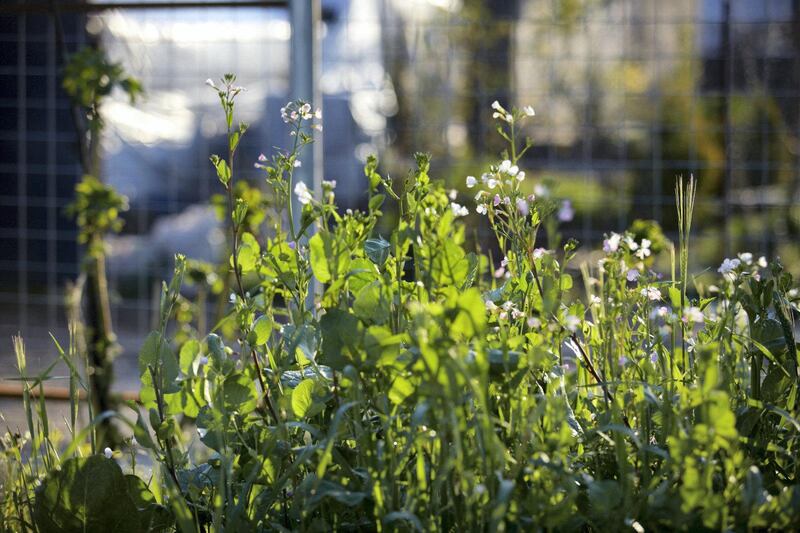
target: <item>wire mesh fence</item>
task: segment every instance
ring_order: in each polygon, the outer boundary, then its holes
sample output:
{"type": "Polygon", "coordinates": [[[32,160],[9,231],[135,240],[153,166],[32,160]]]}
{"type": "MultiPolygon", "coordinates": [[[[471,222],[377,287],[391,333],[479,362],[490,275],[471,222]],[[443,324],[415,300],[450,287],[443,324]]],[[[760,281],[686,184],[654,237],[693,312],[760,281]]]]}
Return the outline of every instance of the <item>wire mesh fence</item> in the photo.
{"type": "MultiPolygon", "coordinates": [[[[710,264],[733,250],[779,255],[790,265],[798,264],[800,169],[800,3],[796,0],[528,0],[466,0],[460,1],[342,0],[323,2],[322,88],[325,126],[325,179],[336,179],[344,207],[358,206],[363,190],[359,165],[370,151],[380,155],[384,172],[401,177],[411,165],[413,151],[431,151],[436,174],[460,189],[467,174],[479,175],[499,146],[491,120],[491,101],[534,106],[537,113],[526,132],[536,144],[522,162],[529,176],[549,183],[554,194],[571,200],[576,212],[563,231],[591,247],[605,231],[625,229],[635,218],[656,218],[669,233],[675,226],[672,192],[676,174],[695,174],[700,184],[697,221],[698,263],[710,264]]],[[[122,346],[131,354],[152,324],[158,284],[169,272],[172,252],[208,259],[221,255],[223,238],[208,199],[218,190],[207,154],[222,150],[222,117],[204,80],[232,70],[247,88],[239,117],[253,125],[240,150],[241,175],[260,182],[252,163],[259,154],[285,142],[278,111],[288,94],[291,28],[285,8],[244,2],[240,5],[146,9],[127,7],[98,11],[62,10],[67,51],[93,43],[143,82],[147,97],[134,106],[117,96],[107,106],[109,132],[103,147],[105,178],[131,199],[125,230],[110,242],[109,267],[115,321],[122,346]]],[[[63,287],[79,275],[81,254],[74,224],[63,215],[80,175],[68,103],[60,86],[60,53],[53,16],[38,3],[18,2],[0,18],[0,337],[20,332],[46,347],[47,331],[64,334],[63,287]]],[[[10,374],[11,358],[3,358],[0,373],[10,374]]]]}

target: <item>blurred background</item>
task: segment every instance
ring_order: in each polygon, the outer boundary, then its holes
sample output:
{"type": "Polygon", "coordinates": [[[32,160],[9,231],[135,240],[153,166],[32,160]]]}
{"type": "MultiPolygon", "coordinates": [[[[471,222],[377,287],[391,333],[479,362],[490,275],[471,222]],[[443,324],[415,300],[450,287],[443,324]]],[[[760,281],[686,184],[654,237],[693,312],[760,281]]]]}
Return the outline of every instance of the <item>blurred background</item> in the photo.
{"type": "MultiPolygon", "coordinates": [[[[656,219],[671,236],[675,229],[674,189],[676,176],[693,174],[699,181],[694,260],[698,268],[714,265],[737,250],[779,257],[797,274],[800,263],[800,0],[322,0],[320,87],[324,117],[324,178],[338,180],[337,195],[342,207],[358,207],[364,198],[363,162],[369,153],[379,154],[382,173],[402,177],[412,165],[414,151],[432,152],[434,175],[461,189],[467,174],[479,175],[502,147],[492,125],[490,104],[533,105],[537,115],[525,127],[534,144],[521,165],[530,177],[548,182],[559,197],[570,199],[576,213],[563,227],[564,237],[577,237],[585,248],[596,247],[604,232],[624,230],[636,218],[656,219]]],[[[160,281],[169,276],[176,250],[195,258],[217,261],[225,246],[221,226],[208,202],[220,187],[207,155],[225,151],[224,120],[217,97],[203,81],[233,71],[248,91],[238,98],[238,116],[252,125],[240,148],[238,175],[262,186],[264,181],[251,163],[288,139],[278,111],[289,97],[292,29],[288,9],[280,2],[235,1],[151,6],[144,0],[101,9],[63,9],[60,13],[67,53],[93,43],[141,81],[145,95],[133,105],[120,93],[103,106],[108,128],[102,145],[104,178],[130,199],[122,233],[109,238],[108,268],[114,325],[129,365],[155,318],[160,281]]],[[[48,332],[65,339],[64,287],[80,273],[81,252],[74,223],[63,214],[81,174],[68,100],[61,87],[61,53],[49,2],[6,0],[0,8],[0,340],[20,331],[28,341],[30,361],[54,356],[48,332]]],[[[0,376],[15,375],[10,341],[0,341],[0,376]]],[[[121,369],[120,387],[130,386],[138,372],[121,369]]],[[[479,235],[484,230],[474,212],[468,219],[479,235]]],[[[462,204],[473,205],[464,191],[462,204]]]]}

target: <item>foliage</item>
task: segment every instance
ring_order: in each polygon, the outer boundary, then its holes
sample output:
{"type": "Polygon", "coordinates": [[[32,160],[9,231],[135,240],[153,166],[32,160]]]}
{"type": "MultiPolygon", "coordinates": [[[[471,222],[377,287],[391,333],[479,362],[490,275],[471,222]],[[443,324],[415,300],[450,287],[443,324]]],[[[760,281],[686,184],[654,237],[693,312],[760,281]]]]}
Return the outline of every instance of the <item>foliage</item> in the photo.
{"type": "MultiPolygon", "coordinates": [[[[577,242],[559,243],[557,214],[565,211],[536,180],[527,179],[517,163],[530,143],[517,140],[518,126],[534,112],[493,106],[498,132],[508,145],[502,159],[479,178],[467,177],[467,187],[477,190],[475,211],[487,217],[503,257],[499,264],[479,250],[466,251],[462,217],[469,211],[431,178],[429,156],[416,153],[416,165],[402,181],[382,177],[375,157],[365,164],[366,210],[340,212],[335,205],[335,182],[324,182],[320,197],[294,178],[299,150],[309,143],[320,115],[302,101],[282,110],[295,146],[256,163],[274,194],[273,210],[265,210],[261,197],[237,186],[234,153],[246,126],[234,126],[234,98],[242,92],[231,75],[210,84],[221,98],[228,128],[229,156],[211,158],[225,193],[218,206],[229,216],[231,293],[225,318],[208,334],[184,327],[173,340],[167,325],[180,306],[183,277],[205,284],[212,270],[177,257],[174,279],[163,287],[159,328],[148,336],[140,352],[141,400],[135,421],[103,412],[82,433],[73,427],[69,446],[61,452],[41,430],[47,426],[46,408],[26,405],[34,453],[29,461],[21,460],[22,436],[6,443],[3,526],[21,530],[61,516],[106,525],[108,510],[82,500],[89,469],[114,497],[113,509],[146,531],[168,527],[185,531],[328,530],[498,530],[795,529],[800,527],[798,357],[793,320],[798,308],[797,291],[781,264],[743,253],[722,264],[713,290],[693,281],[687,269],[694,183],[678,185],[681,238],[676,251],[657,226],[643,221],[624,234],[609,234],[591,261],[573,269],[577,242]],[[91,435],[98,420],[114,417],[128,426],[136,441],[100,458],[91,435]],[[399,214],[389,235],[375,233],[388,201],[399,214]],[[666,276],[652,271],[654,255],[670,252],[673,268],[666,276]],[[147,476],[135,461],[135,450],[148,452],[154,470],[147,476]],[[140,477],[125,484],[109,456],[140,477]]],[[[25,377],[24,356],[20,365],[27,394],[44,381],[25,377]]]]}

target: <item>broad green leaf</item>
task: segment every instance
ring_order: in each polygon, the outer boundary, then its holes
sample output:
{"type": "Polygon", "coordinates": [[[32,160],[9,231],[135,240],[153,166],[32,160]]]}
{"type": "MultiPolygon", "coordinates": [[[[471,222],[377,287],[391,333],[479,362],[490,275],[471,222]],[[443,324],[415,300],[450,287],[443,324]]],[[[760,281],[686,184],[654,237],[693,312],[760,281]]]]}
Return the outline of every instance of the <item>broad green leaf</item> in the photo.
{"type": "Polygon", "coordinates": [[[272,321],[266,315],[262,315],[253,323],[252,327],[250,341],[251,339],[251,344],[260,346],[266,344],[272,331],[272,321]]]}
{"type": "Polygon", "coordinates": [[[107,531],[117,533],[135,533],[141,531],[141,523],[142,515],[149,515],[148,511],[140,512],[129,492],[126,479],[117,463],[100,455],[93,455],[88,457],[77,457],[66,460],[59,470],[53,470],[36,490],[33,518],[39,530],[45,533],[71,531],[107,531]]]}
{"type": "Polygon", "coordinates": [[[365,243],[365,252],[368,258],[374,263],[379,266],[383,266],[390,254],[390,243],[381,237],[374,239],[368,239],[365,243]]]}
{"type": "Polygon", "coordinates": [[[354,302],[353,307],[355,314],[365,322],[381,324],[388,320],[390,313],[390,305],[389,296],[381,281],[375,281],[363,287],[358,293],[354,302]]]}
{"type": "Polygon", "coordinates": [[[393,381],[388,395],[390,400],[395,404],[400,404],[414,392],[414,386],[411,381],[401,376],[397,376],[393,381]]]}
{"type": "Polygon", "coordinates": [[[292,409],[296,417],[300,419],[305,417],[313,405],[313,400],[314,380],[310,379],[305,379],[299,383],[297,387],[292,391],[291,400],[292,409]]]}

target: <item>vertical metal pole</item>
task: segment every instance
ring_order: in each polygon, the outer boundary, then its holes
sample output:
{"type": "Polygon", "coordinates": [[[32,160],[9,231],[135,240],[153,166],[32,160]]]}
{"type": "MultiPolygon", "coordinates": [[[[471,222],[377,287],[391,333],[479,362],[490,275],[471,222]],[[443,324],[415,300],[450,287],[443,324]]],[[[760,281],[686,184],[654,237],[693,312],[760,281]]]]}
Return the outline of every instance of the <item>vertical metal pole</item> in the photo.
{"type": "MultiPolygon", "coordinates": [[[[318,83],[320,72],[320,46],[319,42],[321,14],[320,0],[290,0],[291,20],[291,100],[303,100],[311,103],[314,108],[322,108],[322,99],[318,83]]],[[[315,142],[306,148],[300,157],[301,165],[294,173],[295,182],[303,181],[314,193],[316,198],[320,199],[322,175],[322,133],[315,130],[312,133],[315,142]]],[[[299,224],[302,208],[293,194],[292,196],[295,227],[300,228],[299,224]]]]}
{"type": "MultiPolygon", "coordinates": [[[[322,108],[322,98],[318,83],[320,72],[321,49],[319,40],[321,19],[321,7],[320,0],[290,0],[291,30],[291,83],[290,88],[292,101],[300,99],[311,103],[314,108],[322,108]]],[[[306,147],[300,157],[301,166],[294,171],[294,182],[303,181],[314,193],[315,198],[321,199],[322,165],[322,135],[320,131],[312,130],[314,142],[306,147]]],[[[303,207],[291,190],[292,209],[295,229],[301,227],[300,221],[303,207]]],[[[313,309],[314,295],[321,289],[312,281],[307,297],[306,308],[313,309]]],[[[299,244],[308,239],[302,237],[299,244]]],[[[310,227],[307,233],[314,230],[310,227]]]]}
{"type": "Polygon", "coordinates": [[[725,258],[729,256],[732,240],[731,219],[732,215],[731,196],[733,185],[733,143],[732,139],[733,131],[731,115],[733,88],[733,65],[734,57],[732,39],[731,16],[731,5],[730,0],[725,0],[723,4],[724,15],[723,38],[724,76],[724,128],[725,150],[725,166],[723,199],[723,250],[725,258]]]}

